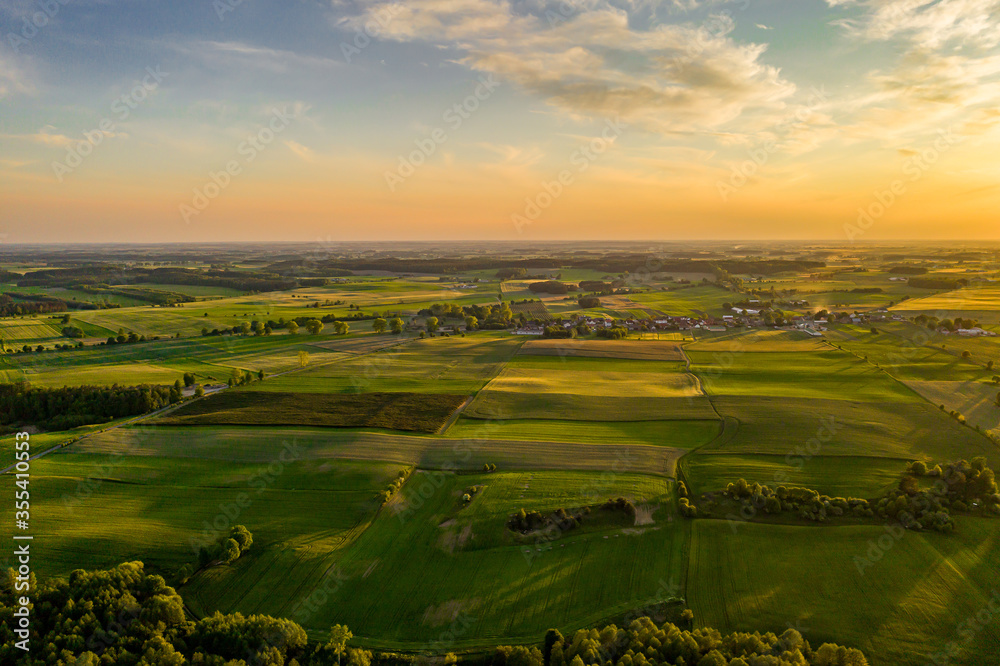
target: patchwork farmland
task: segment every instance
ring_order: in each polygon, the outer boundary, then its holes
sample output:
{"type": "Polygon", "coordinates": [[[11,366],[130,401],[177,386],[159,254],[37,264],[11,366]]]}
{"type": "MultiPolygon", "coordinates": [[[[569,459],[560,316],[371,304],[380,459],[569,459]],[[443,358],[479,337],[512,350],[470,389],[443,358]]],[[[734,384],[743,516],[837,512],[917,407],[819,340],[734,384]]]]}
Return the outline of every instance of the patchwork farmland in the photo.
{"type": "MultiPolygon", "coordinates": [[[[529,279],[500,280],[492,270],[434,276],[390,273],[258,293],[222,288],[188,289],[192,301],[165,308],[139,305],[5,319],[0,369],[9,415],[40,409],[41,398],[88,387],[110,403],[125,386],[167,397],[147,410],[73,414],[77,421],[32,427],[33,451],[55,450],[32,461],[33,512],[46,537],[32,565],[47,580],[136,560],[174,586],[192,620],[233,613],[287,618],[302,626],[310,642],[321,646],[335,624],[350,627],[353,645],[381,654],[419,655],[449,631],[447,649],[462,659],[490,659],[497,645],[534,645],[551,627],[567,633],[647,616],[693,630],[782,633],[791,625],[816,647],[828,641],[862,650],[870,664],[921,665],[956,639],[957,623],[989,605],[993,573],[1000,568],[1000,521],[990,481],[1000,462],[997,371],[1000,349],[988,320],[972,321],[984,334],[960,337],[957,324],[873,309],[861,317],[816,314],[806,323],[784,309],[781,323],[735,319],[723,305],[761,296],[761,290],[809,291],[810,304],[890,280],[886,272],[817,278],[786,272],[748,283],[679,283],[679,276],[655,275],[639,287],[603,270],[565,269],[579,280],[609,280],[599,310],[614,318],[607,328],[587,324],[596,311],[576,302],[580,293],[533,295],[529,279]],[[935,500],[936,480],[963,460],[962,475],[981,485],[935,500]],[[252,545],[228,562],[217,553],[235,524],[252,532],[252,545]],[[901,502],[933,504],[911,523],[889,510],[901,502]],[[514,335],[521,316],[546,322],[545,336],[514,335]],[[80,327],[82,344],[66,344],[63,328],[80,327]],[[816,504],[794,504],[798,492],[816,504]]],[[[1000,650],[1000,631],[986,625],[961,644],[957,663],[977,663],[1000,650]]],[[[984,290],[925,296],[934,307],[953,297],[961,313],[988,311],[984,290]]],[[[12,461],[16,442],[7,434],[0,449],[12,461]]],[[[7,415],[10,431],[27,423],[7,415]]]]}

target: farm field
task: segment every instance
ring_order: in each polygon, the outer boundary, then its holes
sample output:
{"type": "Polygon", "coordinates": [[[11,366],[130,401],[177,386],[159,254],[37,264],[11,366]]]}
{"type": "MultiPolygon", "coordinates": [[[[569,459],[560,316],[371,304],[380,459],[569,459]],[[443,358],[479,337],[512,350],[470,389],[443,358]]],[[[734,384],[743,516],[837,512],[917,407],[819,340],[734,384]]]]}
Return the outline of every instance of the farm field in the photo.
{"type": "Polygon", "coordinates": [[[753,329],[749,331],[738,330],[721,333],[700,333],[694,341],[684,346],[685,350],[692,351],[736,354],[746,352],[805,352],[828,351],[832,348],[822,339],[798,331],[766,330],[753,329]]]}
{"type": "Polygon", "coordinates": [[[901,459],[947,460],[985,456],[995,463],[1000,462],[1000,446],[970,428],[962,425],[923,399],[910,402],[855,402],[843,400],[800,399],[784,397],[717,397],[712,400],[719,413],[736,420],[739,424],[730,437],[721,437],[707,448],[729,453],[759,453],[786,455],[800,449],[812,438],[821,435],[829,440],[822,444],[822,455],[872,456],[901,459]]]}
{"type": "Polygon", "coordinates": [[[946,292],[909,299],[892,307],[892,311],[905,314],[925,312],[941,317],[952,317],[956,316],[971,317],[990,323],[1000,323],[1000,287],[992,286],[968,287],[946,292]]]}
{"type": "Polygon", "coordinates": [[[713,396],[765,396],[799,398],[893,401],[905,402],[917,400],[913,392],[881,371],[849,354],[835,350],[808,353],[784,352],[733,354],[722,357],[715,353],[696,351],[689,351],[693,372],[700,377],[707,393],[713,396]]]}
{"type": "Polygon", "coordinates": [[[638,344],[633,341],[566,339],[568,340],[529,340],[522,345],[518,354],[523,355],[560,356],[627,359],[654,361],[680,361],[684,358],[679,345],[672,342],[651,340],[638,344]]]}
{"type": "MultiPolygon", "coordinates": [[[[379,391],[410,391],[414,392],[472,394],[480,389],[501,370],[505,362],[515,354],[522,341],[509,336],[477,333],[464,338],[456,337],[416,340],[372,355],[314,367],[307,367],[304,371],[251,385],[251,390],[268,391],[328,392],[379,391]]],[[[381,340],[396,341],[393,337],[385,336],[381,340]]],[[[328,349],[339,349],[332,342],[328,349]]]]}
{"type": "MultiPolygon", "coordinates": [[[[36,386],[54,386],[121,383],[125,377],[133,384],[150,383],[171,384],[186,372],[193,372],[200,383],[225,382],[235,368],[252,372],[263,370],[268,374],[296,369],[300,365],[299,351],[307,352],[312,365],[349,357],[351,353],[364,353],[351,338],[332,340],[324,336],[301,336],[240,337],[202,337],[108,346],[88,346],[83,349],[0,357],[0,369],[16,372],[36,386]]],[[[398,341],[386,336],[380,339],[387,344],[398,341]]]]}
{"type": "Polygon", "coordinates": [[[288,425],[342,427],[367,427],[433,433],[442,428],[451,416],[468,399],[464,395],[400,393],[313,394],[305,393],[245,392],[230,390],[180,407],[169,415],[157,418],[152,423],[159,425],[288,425]]]}
{"type": "MultiPolygon", "coordinates": [[[[64,575],[79,567],[105,567],[137,558],[164,572],[173,572],[185,564],[197,563],[197,548],[192,547],[228,504],[238,509],[240,522],[254,525],[254,542],[295,550],[326,549],[342,541],[347,532],[372,516],[377,508],[376,493],[403,468],[398,464],[379,462],[328,461],[318,466],[314,461],[294,460],[294,449],[282,458],[283,446],[278,442],[270,456],[254,462],[230,462],[223,466],[210,459],[133,455],[127,451],[114,455],[65,451],[35,462],[37,499],[33,507],[35,519],[46,528],[47,548],[40,549],[32,564],[39,573],[64,575]],[[235,505],[242,492],[251,500],[244,506],[235,505]]],[[[213,527],[208,533],[212,541],[220,536],[213,527]]]]}
{"type": "Polygon", "coordinates": [[[440,438],[375,429],[278,427],[206,426],[162,427],[143,425],[96,433],[70,447],[76,452],[109,455],[191,457],[218,461],[269,462],[280,453],[285,443],[296,446],[303,460],[329,461],[338,459],[381,460],[433,470],[478,471],[487,462],[506,469],[529,469],[606,471],[626,460],[645,473],[656,476],[673,476],[677,460],[686,453],[685,449],[622,442],[609,444],[507,440],[476,435],[465,438],[440,438]]]}
{"type": "Polygon", "coordinates": [[[781,485],[807,487],[832,497],[874,497],[897,485],[901,474],[910,460],[869,456],[813,455],[803,446],[784,455],[741,454],[717,453],[710,450],[700,451],[684,459],[683,474],[692,492],[697,494],[716,493],[725,490],[727,484],[744,477],[749,483],[757,482],[775,488],[781,485]]]}
{"type": "Polygon", "coordinates": [[[877,334],[854,327],[840,326],[828,333],[832,343],[883,368],[893,376],[901,380],[958,381],[975,381],[987,378],[993,375],[984,366],[993,352],[1000,355],[1000,350],[985,339],[974,345],[969,345],[964,339],[928,332],[926,328],[909,325],[880,326],[877,334]],[[962,359],[961,350],[967,346],[974,346],[983,358],[962,359]]]}
{"type": "Polygon", "coordinates": [[[488,421],[462,417],[444,433],[450,438],[469,438],[486,437],[511,440],[556,441],[606,444],[644,444],[685,449],[692,449],[711,441],[721,433],[721,422],[708,420],[610,421],[527,420],[516,419],[488,421]]]}
{"type": "MultiPolygon", "coordinates": [[[[679,580],[683,573],[684,527],[670,509],[671,486],[667,481],[624,473],[605,483],[595,474],[534,472],[436,477],[419,471],[402,490],[400,497],[382,510],[369,528],[341,553],[331,553],[322,569],[336,568],[344,581],[331,592],[332,602],[307,621],[306,628],[321,631],[335,621],[348,623],[370,646],[391,647],[434,638],[457,617],[465,618],[468,625],[455,645],[461,647],[492,644],[501,639],[526,640],[550,626],[580,626],[641,605],[655,592],[661,578],[679,580]],[[546,511],[604,501],[607,497],[627,496],[638,504],[649,505],[650,524],[614,526],[594,531],[579,527],[552,541],[517,540],[504,525],[506,518],[520,508],[546,511]],[[481,486],[471,503],[464,507],[459,496],[470,486],[481,486]],[[424,485],[434,489],[426,500],[416,493],[424,485]],[[395,546],[401,541],[409,544],[405,550],[395,546]]],[[[288,594],[254,594],[273,576],[282,590],[299,582],[282,580],[284,567],[274,563],[275,555],[263,550],[232,567],[206,571],[189,586],[188,596],[199,608],[289,614],[288,594]]]]}
{"type": "Polygon", "coordinates": [[[963,381],[907,381],[907,385],[933,404],[943,405],[947,411],[956,411],[964,417],[968,423],[992,434],[1000,435],[1000,406],[998,406],[998,395],[1000,395],[1000,386],[994,383],[963,381]]]}
{"type": "Polygon", "coordinates": [[[770,627],[799,627],[806,639],[818,643],[845,636],[857,636],[857,644],[874,664],[918,664],[950,642],[961,644],[964,656],[995,654],[1000,650],[1000,628],[993,624],[963,640],[955,625],[976,614],[989,601],[994,585],[991,581],[1000,557],[1000,540],[994,519],[961,519],[955,536],[907,533],[893,543],[870,568],[856,564],[887,531],[881,526],[804,527],[745,523],[733,527],[725,521],[697,521],[693,524],[687,598],[699,625],[727,631],[750,631],[762,621],[770,627]]]}
{"type": "Polygon", "coordinates": [[[723,303],[732,301],[734,295],[730,292],[715,286],[708,285],[704,286],[677,289],[670,291],[649,291],[631,296],[632,300],[639,304],[673,316],[707,313],[717,314],[721,313],[723,303]]]}

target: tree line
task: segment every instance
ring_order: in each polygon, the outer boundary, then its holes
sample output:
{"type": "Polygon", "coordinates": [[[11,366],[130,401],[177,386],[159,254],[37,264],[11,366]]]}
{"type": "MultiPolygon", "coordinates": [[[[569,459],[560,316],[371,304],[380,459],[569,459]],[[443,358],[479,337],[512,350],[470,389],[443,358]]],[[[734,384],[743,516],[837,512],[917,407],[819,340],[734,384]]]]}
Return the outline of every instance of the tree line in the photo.
{"type": "Polygon", "coordinates": [[[88,424],[101,423],[123,417],[139,415],[161,408],[180,398],[172,395],[173,388],[146,385],[136,386],[122,386],[114,385],[109,387],[87,386],[55,388],[34,388],[27,381],[8,384],[0,384],[0,425],[31,424],[49,430],[61,431],[88,424]]]}

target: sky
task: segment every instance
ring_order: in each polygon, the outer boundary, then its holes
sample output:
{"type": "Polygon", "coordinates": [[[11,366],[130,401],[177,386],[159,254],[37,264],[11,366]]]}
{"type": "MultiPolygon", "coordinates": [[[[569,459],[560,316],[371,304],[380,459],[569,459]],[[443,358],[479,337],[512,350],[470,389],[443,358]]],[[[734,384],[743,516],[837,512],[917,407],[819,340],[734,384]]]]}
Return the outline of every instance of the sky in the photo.
{"type": "Polygon", "coordinates": [[[591,240],[806,239],[848,241],[1000,238],[1000,0],[282,0],[0,0],[0,243],[409,240],[591,240]]]}

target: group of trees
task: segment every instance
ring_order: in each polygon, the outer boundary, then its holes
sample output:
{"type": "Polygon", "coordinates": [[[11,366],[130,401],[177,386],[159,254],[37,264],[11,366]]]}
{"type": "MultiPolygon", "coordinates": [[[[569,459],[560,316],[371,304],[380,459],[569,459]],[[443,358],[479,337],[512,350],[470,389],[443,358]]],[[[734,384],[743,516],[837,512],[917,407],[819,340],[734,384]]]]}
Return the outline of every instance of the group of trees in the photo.
{"type": "Polygon", "coordinates": [[[56,388],[34,388],[27,382],[0,384],[0,425],[31,424],[49,430],[66,430],[82,425],[105,422],[118,418],[143,414],[168,405],[171,401],[171,388],[147,385],[127,387],[115,385],[108,387],[87,386],[56,388]]]}
{"type": "Polygon", "coordinates": [[[899,490],[911,497],[929,494],[940,498],[945,506],[949,506],[955,511],[968,511],[972,505],[980,505],[996,513],[1000,513],[1000,495],[995,471],[987,466],[985,457],[976,457],[970,462],[963,459],[943,464],[937,464],[930,468],[922,461],[914,461],[908,468],[909,476],[904,476],[900,483],[899,490]],[[920,476],[934,479],[929,490],[921,490],[917,480],[920,476]]]}
{"type": "Polygon", "coordinates": [[[914,323],[924,326],[932,330],[944,329],[953,332],[959,329],[969,329],[974,328],[979,325],[979,321],[969,318],[956,317],[955,319],[946,318],[940,319],[938,317],[924,314],[920,314],[913,319],[914,323]]]}
{"type": "Polygon", "coordinates": [[[724,495],[742,504],[741,516],[752,517],[758,513],[777,514],[796,511],[801,518],[819,522],[845,515],[895,521],[906,529],[951,532],[955,527],[952,512],[968,512],[975,506],[1000,515],[1000,497],[994,471],[986,466],[986,459],[981,457],[969,461],[961,460],[929,468],[922,460],[911,463],[897,487],[874,499],[831,497],[809,488],[780,486],[774,489],[756,482],[748,483],[744,478],[727,485],[724,495]],[[935,479],[929,488],[921,488],[919,477],[935,479]]]}
{"type": "Polygon", "coordinates": [[[832,516],[854,515],[860,517],[872,517],[874,513],[867,499],[834,497],[826,496],[810,488],[780,486],[774,488],[755,482],[749,483],[743,478],[727,485],[725,496],[740,502],[744,508],[740,515],[753,517],[758,511],[767,514],[779,514],[785,512],[796,512],[800,518],[822,523],[832,516]]]}
{"type": "MultiPolygon", "coordinates": [[[[508,517],[506,525],[510,530],[523,534],[529,534],[540,531],[556,530],[561,533],[579,526],[584,519],[591,514],[591,507],[583,507],[576,509],[569,509],[559,508],[547,514],[534,510],[527,511],[523,508],[508,517]]],[[[635,521],[637,510],[633,503],[624,497],[614,498],[596,507],[599,511],[621,514],[631,522],[635,521]]]]}
{"type": "Polygon", "coordinates": [[[596,337],[616,340],[625,339],[628,335],[628,330],[626,327],[616,325],[609,328],[597,328],[594,333],[596,337]]]}
{"type": "Polygon", "coordinates": [[[213,545],[200,547],[198,555],[199,566],[203,567],[213,563],[230,564],[235,561],[253,545],[253,534],[243,525],[234,525],[227,536],[222,537],[213,545]]]}
{"type": "Polygon", "coordinates": [[[535,282],[528,284],[528,289],[534,293],[544,293],[561,295],[573,291],[577,291],[577,286],[572,284],[568,284],[555,280],[549,280],[547,281],[535,282]]]}
{"type": "Polygon", "coordinates": [[[912,287],[931,290],[953,290],[967,285],[968,281],[964,279],[957,280],[945,278],[923,277],[911,277],[908,281],[908,285],[912,287]]]}
{"type": "Polygon", "coordinates": [[[631,501],[623,497],[614,499],[610,499],[598,508],[604,511],[619,512],[634,520],[637,514],[636,508],[631,501]]]}
{"type": "Polygon", "coordinates": [[[68,305],[65,301],[49,297],[37,296],[27,296],[19,297],[11,293],[2,293],[0,297],[0,317],[4,317],[42,314],[56,312],[63,312],[68,309],[68,305]]]}
{"type": "Polygon", "coordinates": [[[381,495],[382,503],[384,504],[389,501],[394,494],[405,484],[409,474],[409,470],[401,470],[397,475],[397,477],[390,481],[386,488],[382,491],[381,495]]]}
{"type": "Polygon", "coordinates": [[[564,532],[577,527],[586,515],[590,513],[589,507],[568,511],[563,508],[559,508],[547,515],[535,510],[527,511],[523,508],[508,517],[506,525],[510,530],[525,535],[540,531],[553,530],[564,532]]]}
{"type": "MultiPolygon", "coordinates": [[[[323,646],[308,646],[306,632],[293,621],[257,615],[252,616],[215,614],[198,621],[186,620],[182,598],[160,576],[147,574],[142,562],[130,562],[106,571],[74,570],[67,580],[57,579],[33,587],[29,652],[22,651],[14,645],[18,639],[13,632],[16,595],[24,594],[13,590],[14,572],[10,570],[0,586],[0,663],[21,665],[136,666],[204,664],[221,666],[225,663],[253,663],[262,666],[289,666],[312,663],[312,657],[323,650],[323,646]]],[[[336,660],[328,658],[314,663],[332,664],[336,660]]]]}
{"type": "MultiPolygon", "coordinates": [[[[859,650],[826,643],[814,650],[796,629],[789,628],[779,636],[772,633],[736,633],[724,636],[719,631],[709,628],[685,630],[669,622],[659,626],[646,616],[632,621],[626,629],[611,625],[598,629],[582,629],[565,639],[558,630],[550,630],[546,635],[541,655],[543,666],[657,666],[669,664],[695,666],[868,666],[868,661],[859,650]]],[[[523,659],[519,664],[535,664],[529,659],[523,659]]]]}

